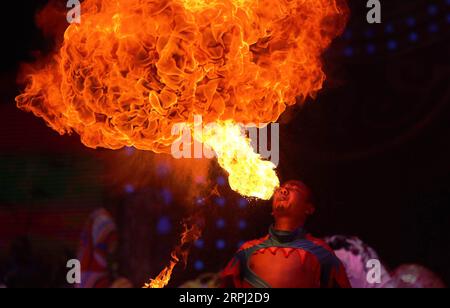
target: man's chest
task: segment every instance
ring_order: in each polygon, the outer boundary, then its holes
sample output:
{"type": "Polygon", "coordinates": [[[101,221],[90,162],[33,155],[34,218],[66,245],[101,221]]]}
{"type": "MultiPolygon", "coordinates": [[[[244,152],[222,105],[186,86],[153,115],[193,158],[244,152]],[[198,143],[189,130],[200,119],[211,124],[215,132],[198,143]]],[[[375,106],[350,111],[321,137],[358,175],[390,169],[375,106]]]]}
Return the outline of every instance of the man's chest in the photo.
{"type": "Polygon", "coordinates": [[[284,248],[270,247],[260,249],[255,252],[249,257],[248,266],[255,274],[266,282],[271,286],[277,288],[311,288],[320,287],[320,264],[313,255],[304,250],[295,248],[284,248]]]}

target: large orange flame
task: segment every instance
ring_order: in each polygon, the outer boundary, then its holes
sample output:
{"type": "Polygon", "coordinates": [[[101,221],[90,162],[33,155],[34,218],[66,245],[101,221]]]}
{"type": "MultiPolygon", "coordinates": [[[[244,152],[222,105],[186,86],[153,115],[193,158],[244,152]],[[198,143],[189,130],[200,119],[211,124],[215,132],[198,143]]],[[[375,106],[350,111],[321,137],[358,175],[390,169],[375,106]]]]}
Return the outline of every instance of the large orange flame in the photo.
{"type": "Polygon", "coordinates": [[[28,77],[27,88],[16,99],[19,108],[32,112],[61,134],[75,132],[79,134],[83,143],[88,147],[117,149],[127,146],[158,152],[168,152],[172,143],[179,137],[171,134],[173,125],[179,123],[193,123],[194,115],[201,115],[205,122],[264,123],[274,122],[287,107],[316,94],[322,87],[325,75],[322,69],[321,54],[334,38],[342,31],[347,19],[346,0],[85,0],[82,5],[81,24],[72,24],[65,30],[63,43],[50,60],[25,73],[28,77]]]}

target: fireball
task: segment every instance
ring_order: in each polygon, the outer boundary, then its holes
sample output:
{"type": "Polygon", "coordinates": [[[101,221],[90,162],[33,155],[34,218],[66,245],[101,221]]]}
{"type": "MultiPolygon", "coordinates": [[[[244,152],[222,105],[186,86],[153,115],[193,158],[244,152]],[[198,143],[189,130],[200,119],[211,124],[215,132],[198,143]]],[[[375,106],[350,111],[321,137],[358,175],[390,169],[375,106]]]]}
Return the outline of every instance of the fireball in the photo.
{"type": "Polygon", "coordinates": [[[173,125],[181,123],[193,123],[195,115],[201,115],[206,123],[218,123],[226,133],[221,135],[212,134],[209,140],[202,140],[219,153],[218,161],[229,173],[233,189],[245,195],[266,199],[270,198],[279,181],[272,165],[253,155],[251,150],[245,150],[251,157],[237,162],[224,144],[238,144],[246,149],[248,141],[244,135],[234,134],[230,137],[239,141],[223,141],[233,123],[274,123],[286,108],[315,95],[322,87],[325,77],[322,67],[321,55],[335,37],[342,32],[348,17],[346,0],[84,0],[81,9],[81,24],[70,24],[65,31],[64,38],[50,59],[43,60],[22,72],[27,78],[26,89],[16,99],[18,107],[44,119],[49,126],[61,134],[74,133],[80,135],[83,144],[92,148],[119,149],[126,146],[156,152],[169,152],[171,144],[181,136],[171,134],[173,125]]]}

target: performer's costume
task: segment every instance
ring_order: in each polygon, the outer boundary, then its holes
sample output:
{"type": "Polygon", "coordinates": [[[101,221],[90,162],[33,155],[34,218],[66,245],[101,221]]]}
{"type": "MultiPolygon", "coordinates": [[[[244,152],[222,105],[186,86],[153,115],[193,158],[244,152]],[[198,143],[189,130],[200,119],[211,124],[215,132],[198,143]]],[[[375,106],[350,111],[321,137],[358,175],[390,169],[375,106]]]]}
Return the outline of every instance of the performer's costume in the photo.
{"type": "Polygon", "coordinates": [[[301,228],[292,232],[278,231],[271,227],[268,235],[263,238],[245,243],[238,251],[222,273],[223,287],[250,288],[265,288],[269,287],[280,288],[347,288],[351,287],[344,268],[342,264],[325,242],[309,235],[301,228]]]}
{"type": "Polygon", "coordinates": [[[110,287],[113,277],[111,277],[108,264],[108,257],[113,251],[118,238],[116,225],[110,213],[104,209],[98,209],[90,215],[89,219],[81,236],[81,243],[78,254],[78,258],[81,263],[81,284],[75,286],[78,288],[103,288],[110,287]]]}
{"type": "Polygon", "coordinates": [[[380,258],[375,250],[363,242],[358,237],[352,236],[335,235],[324,238],[325,242],[332,248],[336,256],[338,257],[345,267],[352,287],[355,288],[384,288],[387,282],[391,281],[391,277],[384,264],[380,263],[379,273],[380,275],[380,280],[375,283],[367,277],[373,276],[373,267],[368,265],[370,260],[376,260],[380,261],[380,258]]]}

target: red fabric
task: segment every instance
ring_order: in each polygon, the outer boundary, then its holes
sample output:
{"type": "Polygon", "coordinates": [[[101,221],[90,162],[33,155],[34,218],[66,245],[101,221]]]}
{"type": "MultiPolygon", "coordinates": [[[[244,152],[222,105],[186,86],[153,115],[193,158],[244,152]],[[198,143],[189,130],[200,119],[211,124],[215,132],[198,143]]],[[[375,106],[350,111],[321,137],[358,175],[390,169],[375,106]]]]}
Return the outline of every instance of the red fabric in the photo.
{"type": "MultiPolygon", "coordinates": [[[[315,255],[303,249],[295,248],[286,248],[270,247],[257,250],[249,259],[249,267],[256,275],[275,288],[331,288],[335,287],[344,288],[351,288],[344,266],[339,262],[338,270],[333,269],[330,275],[327,285],[321,285],[321,265],[315,255]]],[[[223,287],[248,288],[252,287],[249,283],[242,279],[241,274],[241,263],[234,257],[222,272],[223,287]]],[[[306,239],[324,248],[334,255],[333,251],[325,242],[310,235],[306,235],[306,239]]],[[[261,239],[245,242],[238,251],[260,244],[269,238],[267,236],[261,239]]]]}

